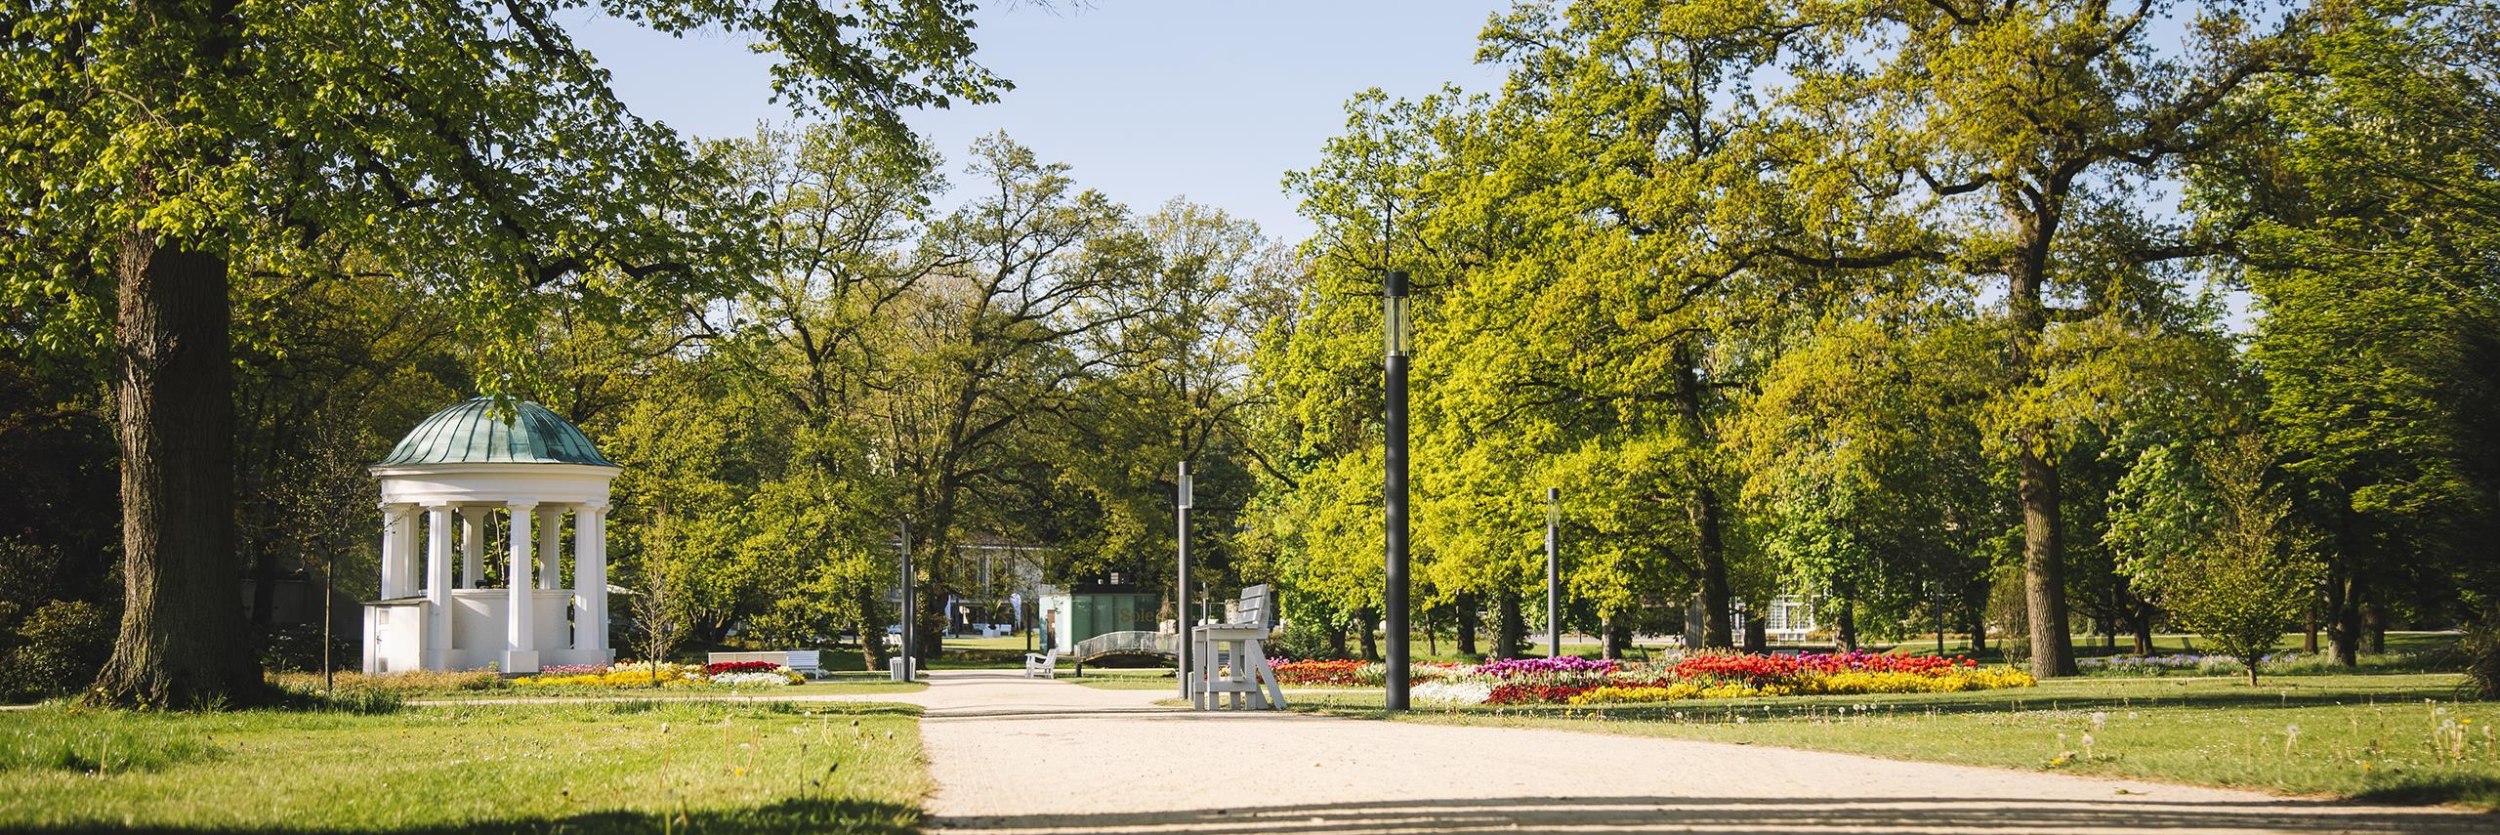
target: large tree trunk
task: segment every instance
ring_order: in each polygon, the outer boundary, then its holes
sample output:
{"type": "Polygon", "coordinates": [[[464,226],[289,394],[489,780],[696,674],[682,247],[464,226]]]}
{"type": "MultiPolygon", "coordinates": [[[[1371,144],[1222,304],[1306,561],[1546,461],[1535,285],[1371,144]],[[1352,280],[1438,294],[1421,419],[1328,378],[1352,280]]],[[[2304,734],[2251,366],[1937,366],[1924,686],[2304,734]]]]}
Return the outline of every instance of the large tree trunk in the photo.
{"type": "MultiPolygon", "coordinates": [[[[2018,498],[2024,521],[2024,569],[2032,674],[2041,679],[2078,673],[2073,654],[2064,585],[2059,472],[2050,458],[2055,430],[2042,422],[2022,427],[2017,438],[2018,498]]],[[[2042,296],[2049,249],[2057,224],[2056,202],[2049,202],[2048,211],[2024,211],[2021,198],[2009,198],[2016,224],[2018,250],[2009,260],[2008,306],[2014,322],[2007,362],[2022,386],[2036,385],[2038,373],[2034,356],[2046,333],[2047,313],[2042,296]]],[[[2047,202],[2062,199],[2062,187],[2054,189],[2047,202]]]]}
{"type": "Polygon", "coordinates": [[[852,625],[860,637],[860,648],[865,670],[873,672],[886,670],[887,665],[887,653],[885,641],[885,625],[889,620],[876,614],[883,607],[879,592],[882,584],[861,583],[854,585],[850,592],[856,617],[852,625]]]}
{"type": "Polygon", "coordinates": [[[2363,613],[2364,623],[2364,630],[2368,636],[2369,653],[2384,654],[2388,619],[2382,606],[2373,602],[2366,606],[2363,613]]]}
{"type": "Polygon", "coordinates": [[[2026,439],[2018,456],[2020,471],[2019,495],[2024,517],[2025,586],[2032,655],[2032,674],[2041,678],[2072,675],[2078,671],[2073,656],[2064,591],[2058,472],[2032,445],[2047,441],[2038,433],[2026,439]]]}
{"type": "Polygon", "coordinates": [[[1854,598],[1845,596],[1839,602],[1839,608],[1836,616],[1835,637],[1837,648],[1843,652],[1855,652],[1859,645],[1857,625],[1855,615],[1854,598]]]}
{"type": "Polygon", "coordinates": [[[1703,646],[1710,649],[1733,648],[1732,608],[1733,603],[1722,533],[1721,504],[1713,489],[1705,484],[1695,493],[1690,509],[1690,518],[1700,536],[1696,550],[1699,563],[1704,612],[1703,646]]]}
{"type": "Polygon", "coordinates": [[[1461,594],[1456,596],[1454,603],[1456,622],[1456,632],[1457,652],[1463,655],[1474,656],[1479,655],[1477,633],[1478,621],[1480,614],[1477,598],[1474,594],[1461,594]]]}
{"type": "Polygon", "coordinates": [[[1357,611],[1355,630],[1358,637],[1362,660],[1369,662],[1381,661],[1375,630],[1380,619],[1379,614],[1368,607],[1357,611]]]}
{"type": "Polygon", "coordinates": [[[1505,589],[1496,594],[1497,626],[1492,656],[1502,659],[1516,658],[1521,656],[1525,639],[1525,624],[1520,597],[1515,591],[1505,589]]]}
{"type": "MultiPolygon", "coordinates": [[[[1753,653],[1766,652],[1768,648],[1767,631],[1767,618],[1758,614],[1747,618],[1743,631],[1743,651],[1753,653]]],[[[1761,609],[1751,609],[1759,613],[1761,609]]]]}
{"type": "MultiPolygon", "coordinates": [[[[1693,474],[1697,487],[1688,506],[1688,516],[1697,536],[1696,551],[1703,606],[1703,648],[1724,649],[1733,647],[1732,609],[1733,603],[1722,529],[1724,508],[1712,485],[1712,473],[1698,466],[1693,474]]],[[[1688,343],[1678,347],[1679,372],[1676,378],[1675,402],[1685,429],[1697,449],[1710,446],[1709,425],[1703,413],[1702,394],[1703,386],[1693,346],[1688,343]]]]}
{"type": "Polygon", "coordinates": [[[116,647],[87,697],[96,704],[181,708],[258,702],[268,693],[249,648],[244,614],[236,599],[241,573],[233,551],[232,453],[233,427],[228,266],[221,256],[185,248],[134,230],[121,243],[118,273],[117,379],[115,388],[122,480],[125,603],[116,647]]]}
{"type": "Polygon", "coordinates": [[[2327,631],[2337,663],[2347,667],[2356,667],[2363,630],[2361,611],[2362,584],[2358,577],[2346,577],[2329,584],[2329,616],[2327,631]]]}
{"type": "MultiPolygon", "coordinates": [[[[925,518],[925,525],[914,525],[911,531],[918,541],[914,543],[913,562],[917,596],[913,633],[916,654],[925,662],[942,656],[945,632],[951,616],[944,609],[948,594],[945,558],[952,549],[953,529],[961,487],[953,476],[941,476],[934,502],[925,518]]],[[[1074,629],[1074,615],[1072,611],[1064,628],[1074,629]]],[[[954,465],[951,457],[943,465],[949,472],[954,465]]]]}

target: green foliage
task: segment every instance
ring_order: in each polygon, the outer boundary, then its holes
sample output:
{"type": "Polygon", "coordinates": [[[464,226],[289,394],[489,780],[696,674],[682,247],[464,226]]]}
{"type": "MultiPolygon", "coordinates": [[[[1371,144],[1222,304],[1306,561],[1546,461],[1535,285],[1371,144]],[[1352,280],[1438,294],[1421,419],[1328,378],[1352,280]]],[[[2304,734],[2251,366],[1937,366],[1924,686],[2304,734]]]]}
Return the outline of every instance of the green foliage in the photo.
{"type": "Polygon", "coordinates": [[[2264,421],[2305,516],[2329,539],[2326,617],[2338,654],[2350,662],[2362,637],[2364,610],[2488,610],[2496,585],[2486,545],[2500,528],[2491,498],[2500,490],[2500,425],[2487,418],[2499,396],[2500,285],[2490,265],[2496,210],[2500,90],[2489,45],[2496,24],[2488,9],[2452,3],[2356,2],[2321,4],[2303,43],[2316,71],[2250,91],[2240,105],[2269,119],[2275,128],[2225,152],[2226,163],[2198,172],[2199,211],[2216,222],[2245,224],[2242,274],[2262,312],[2250,357],[2267,378],[2264,421]]]}
{"type": "Polygon", "coordinates": [[[2126,571],[2153,590],[2153,600],[2168,610],[2180,625],[2198,633],[2218,653],[2242,660],[2252,685],[2256,684],[2260,661],[2309,607],[2313,594],[2325,577],[2313,535],[2301,528],[2288,499],[2269,479],[2274,457],[2257,435],[2242,435],[2199,450],[2191,473],[2177,471],[2181,464],[2163,449],[2148,453],[2138,466],[2143,475],[2168,475],[2161,492],[2178,491],[2137,515],[2141,522],[2116,529],[2130,546],[2126,571]]]}
{"type": "Polygon", "coordinates": [[[14,649],[0,657],[0,665],[9,670],[9,694],[12,699],[75,694],[91,681],[110,654],[117,629],[113,613],[91,602],[62,600],[49,602],[33,609],[15,629],[14,649]]]}

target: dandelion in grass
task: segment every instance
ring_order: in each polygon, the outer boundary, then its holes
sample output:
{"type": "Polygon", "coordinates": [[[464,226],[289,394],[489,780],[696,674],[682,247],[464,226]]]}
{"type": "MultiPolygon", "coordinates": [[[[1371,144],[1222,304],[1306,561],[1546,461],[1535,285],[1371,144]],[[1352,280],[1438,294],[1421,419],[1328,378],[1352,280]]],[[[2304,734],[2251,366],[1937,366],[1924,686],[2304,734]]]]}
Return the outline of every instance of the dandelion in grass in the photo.
{"type": "Polygon", "coordinates": [[[2287,755],[2292,753],[2298,741],[2301,730],[2299,725],[2295,723],[2286,725],[2285,732],[2286,736],[2284,750],[2287,755]]]}

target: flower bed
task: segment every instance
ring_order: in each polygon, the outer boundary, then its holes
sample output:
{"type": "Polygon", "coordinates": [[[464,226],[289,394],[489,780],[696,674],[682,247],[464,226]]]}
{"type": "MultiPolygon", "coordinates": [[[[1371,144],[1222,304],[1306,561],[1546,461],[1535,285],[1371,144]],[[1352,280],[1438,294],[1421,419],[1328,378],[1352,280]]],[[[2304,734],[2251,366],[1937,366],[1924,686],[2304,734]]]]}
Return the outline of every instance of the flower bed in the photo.
{"type": "MultiPolygon", "coordinates": [[[[2219,676],[2238,675],[2245,671],[2239,659],[2227,656],[2178,653],[2158,656],[2114,656],[2078,659],[2078,667],[2084,673],[2141,676],[2156,676],[2178,673],[2219,676]]],[[[2260,658],[2261,670],[2277,671],[2285,667],[2296,666],[2305,660],[2301,653],[2282,652],[2260,658]]]]}
{"type": "MultiPolygon", "coordinates": [[[[1596,705],[1800,695],[1842,695],[1970,691],[2035,685],[2030,674],[2010,667],[1980,667],[1974,659],[1954,657],[1887,655],[1860,652],[1787,656],[1714,653],[1693,655],[1659,665],[1627,665],[1611,660],[1529,658],[1497,661],[1479,665],[1416,665],[1412,695],[1420,703],[1448,705],[1596,705]]],[[[1378,686],[1384,680],[1385,666],[1352,661],[1295,661],[1276,664],[1278,680],[1288,686],[1378,686]]]]}
{"type": "Polygon", "coordinates": [[[1282,661],[1272,665],[1279,683],[1286,686],[1357,686],[1361,684],[1358,677],[1366,662],[1358,661],[1307,661],[1282,661]]]}
{"type": "Polygon", "coordinates": [[[538,675],[518,678],[510,682],[517,687],[559,688],[568,687],[603,687],[618,688],[659,686],[663,687],[740,686],[783,686],[803,683],[804,677],[788,668],[763,662],[744,662],[710,665],[637,662],[625,662],[605,667],[590,665],[567,665],[544,668],[538,675]]]}

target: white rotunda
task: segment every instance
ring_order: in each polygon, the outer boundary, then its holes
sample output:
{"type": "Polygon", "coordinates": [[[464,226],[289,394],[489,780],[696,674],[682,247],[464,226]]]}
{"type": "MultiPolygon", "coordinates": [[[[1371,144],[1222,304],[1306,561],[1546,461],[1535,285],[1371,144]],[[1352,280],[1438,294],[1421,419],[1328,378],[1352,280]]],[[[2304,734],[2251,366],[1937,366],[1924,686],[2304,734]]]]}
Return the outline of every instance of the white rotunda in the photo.
{"type": "Polygon", "coordinates": [[[384,528],[379,599],[366,603],[364,669],[368,673],[496,668],[507,674],[538,672],[542,665],[609,664],[605,523],[611,483],[621,468],[601,456],[581,430],[538,404],[512,400],[508,414],[497,415],[492,398],[477,397],[447,408],[419,423],[372,472],[380,482],[384,528]],[[499,588],[485,587],[485,558],[491,522],[506,546],[499,588]],[[562,583],[565,518],[571,516],[572,584],[562,583]]]}

